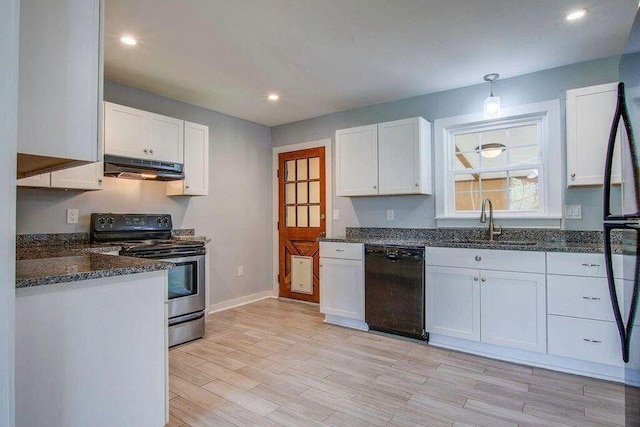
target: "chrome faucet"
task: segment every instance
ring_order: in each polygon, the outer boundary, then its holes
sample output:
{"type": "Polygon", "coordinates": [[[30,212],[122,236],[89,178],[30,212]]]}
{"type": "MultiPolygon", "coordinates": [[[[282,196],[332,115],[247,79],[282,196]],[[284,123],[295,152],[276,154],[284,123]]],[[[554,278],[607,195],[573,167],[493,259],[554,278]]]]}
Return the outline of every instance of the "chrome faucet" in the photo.
{"type": "Polygon", "coordinates": [[[488,201],[489,207],[489,223],[488,227],[489,235],[489,241],[494,241],[494,237],[502,234],[502,228],[500,227],[495,228],[493,218],[493,206],[492,202],[490,198],[485,198],[482,203],[482,207],[480,217],[480,222],[485,224],[487,220],[486,209],[486,205],[488,201]]]}

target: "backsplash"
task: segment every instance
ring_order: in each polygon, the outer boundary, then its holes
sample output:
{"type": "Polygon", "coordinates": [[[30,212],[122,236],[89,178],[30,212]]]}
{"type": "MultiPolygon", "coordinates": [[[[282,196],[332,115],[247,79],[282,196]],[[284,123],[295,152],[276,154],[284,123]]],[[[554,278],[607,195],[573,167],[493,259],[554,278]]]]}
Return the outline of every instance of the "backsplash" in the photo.
{"type": "MultiPolygon", "coordinates": [[[[16,237],[16,244],[17,248],[26,248],[40,246],[66,246],[84,244],[90,243],[89,233],[82,233],[56,233],[18,234],[16,237]]],[[[172,232],[172,236],[195,236],[195,229],[174,229],[172,232]]]]}

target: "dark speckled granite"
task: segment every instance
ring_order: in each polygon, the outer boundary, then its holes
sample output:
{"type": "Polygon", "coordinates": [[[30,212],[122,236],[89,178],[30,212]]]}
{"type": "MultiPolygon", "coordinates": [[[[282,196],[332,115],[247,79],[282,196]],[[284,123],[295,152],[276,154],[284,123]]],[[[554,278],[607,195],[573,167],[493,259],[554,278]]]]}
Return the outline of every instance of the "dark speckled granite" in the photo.
{"type": "Polygon", "coordinates": [[[195,236],[195,229],[173,229],[172,232],[172,236],[195,236]]]}
{"type": "MultiPolygon", "coordinates": [[[[335,241],[378,244],[466,248],[555,252],[566,252],[599,253],[603,252],[603,233],[598,231],[569,231],[550,229],[504,229],[502,235],[497,237],[495,242],[488,242],[488,233],[486,228],[459,228],[425,229],[379,228],[347,228],[345,238],[339,239],[321,239],[325,241],[335,241]],[[522,244],[505,244],[503,241],[522,242],[522,244]]],[[[621,253],[620,236],[613,236],[614,244],[614,252],[621,253]]]]}
{"type": "Polygon", "coordinates": [[[49,234],[41,233],[39,234],[18,234],[16,237],[16,244],[17,248],[35,246],[42,246],[44,245],[49,246],[70,245],[85,244],[89,243],[89,233],[55,233],[49,234]]]}
{"type": "Polygon", "coordinates": [[[46,258],[24,259],[16,262],[16,288],[21,288],[47,285],[51,284],[87,280],[115,276],[163,270],[173,268],[174,264],[154,260],[108,255],[96,253],[85,253],[73,255],[46,258]]]}

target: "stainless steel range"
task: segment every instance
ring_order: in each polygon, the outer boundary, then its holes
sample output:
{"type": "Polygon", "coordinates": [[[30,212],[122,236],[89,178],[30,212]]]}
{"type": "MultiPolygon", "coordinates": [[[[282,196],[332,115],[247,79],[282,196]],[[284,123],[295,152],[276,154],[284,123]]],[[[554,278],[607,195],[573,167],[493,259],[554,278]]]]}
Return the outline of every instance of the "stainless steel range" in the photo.
{"type": "Polygon", "coordinates": [[[168,271],[168,299],[169,347],[202,337],[204,333],[205,287],[205,247],[203,242],[172,239],[172,221],[170,215],[93,213],[91,217],[91,242],[112,243],[121,246],[120,255],[163,260],[174,263],[176,267],[168,271]]]}

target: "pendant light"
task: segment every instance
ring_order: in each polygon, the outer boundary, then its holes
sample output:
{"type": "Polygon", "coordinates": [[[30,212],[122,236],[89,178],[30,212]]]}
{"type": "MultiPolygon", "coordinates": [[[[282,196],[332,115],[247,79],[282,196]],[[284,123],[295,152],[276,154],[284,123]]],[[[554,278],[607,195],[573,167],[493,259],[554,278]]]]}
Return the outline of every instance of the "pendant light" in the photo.
{"type": "Polygon", "coordinates": [[[485,99],[484,104],[484,113],[486,117],[495,117],[499,115],[500,111],[500,97],[494,95],[492,87],[494,81],[499,78],[499,74],[495,73],[491,73],[484,76],[484,80],[490,83],[491,91],[489,97],[485,99]]]}

